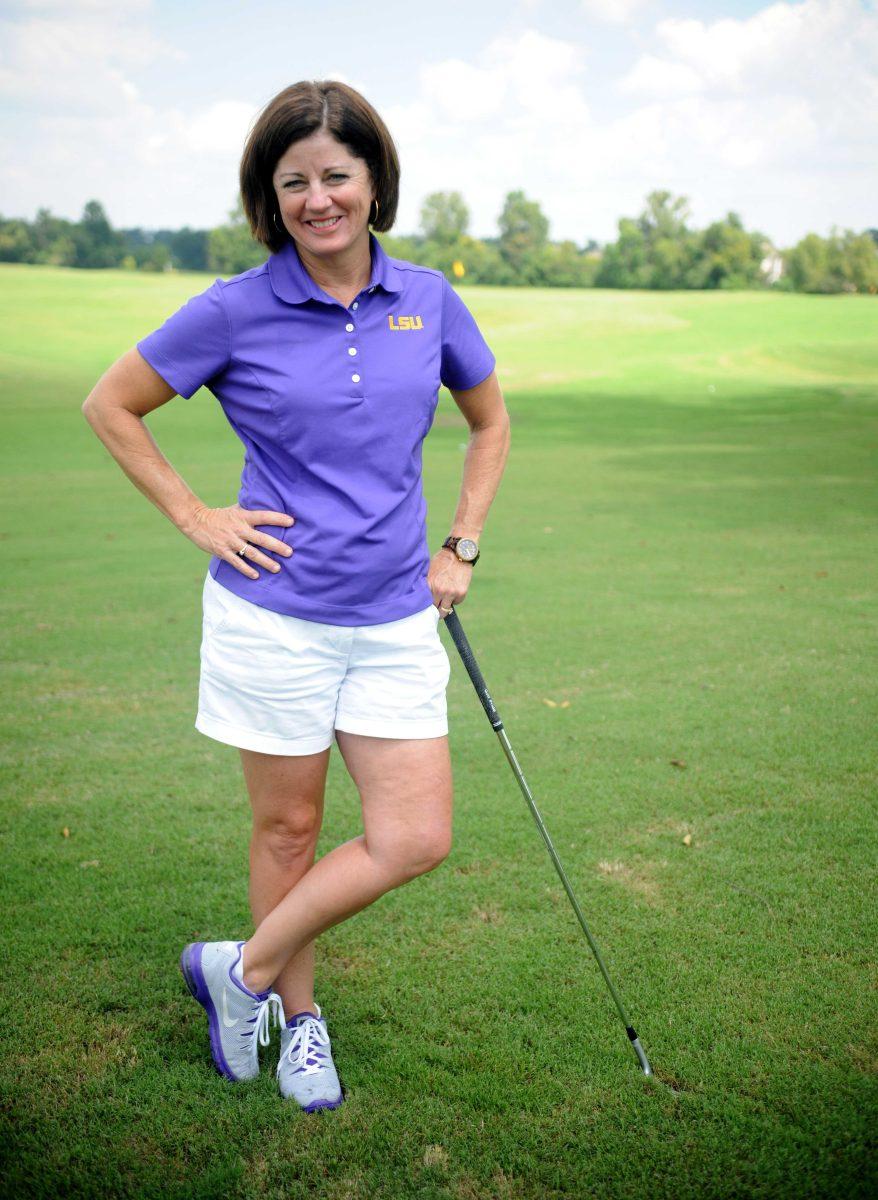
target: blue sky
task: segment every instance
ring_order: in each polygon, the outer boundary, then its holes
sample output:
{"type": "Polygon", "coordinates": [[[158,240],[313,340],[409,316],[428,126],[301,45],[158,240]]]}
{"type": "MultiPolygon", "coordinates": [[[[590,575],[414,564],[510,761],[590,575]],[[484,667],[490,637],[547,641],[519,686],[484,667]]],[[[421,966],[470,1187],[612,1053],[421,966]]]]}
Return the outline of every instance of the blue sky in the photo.
{"type": "Polygon", "coordinates": [[[689,197],[694,225],[703,225],[732,209],[783,246],[812,229],[878,226],[878,15],[861,0],[780,0],[776,3],[670,0],[448,0],[437,6],[389,0],[379,6],[342,2],[173,3],[164,0],[22,0],[0,9],[0,150],[4,164],[0,214],[32,217],[39,206],[75,219],[89,198],[102,200],[115,226],[206,226],[220,222],[235,202],[238,160],[248,127],[267,99],[300,78],[340,78],[363,92],[387,121],[400,151],[403,173],[397,233],[415,232],[422,201],[433,190],[460,190],[470,209],[472,234],[493,236],[505,193],[519,187],[544,208],[553,238],[610,240],[619,216],[637,214],[648,191],[658,186],[689,197]]]}

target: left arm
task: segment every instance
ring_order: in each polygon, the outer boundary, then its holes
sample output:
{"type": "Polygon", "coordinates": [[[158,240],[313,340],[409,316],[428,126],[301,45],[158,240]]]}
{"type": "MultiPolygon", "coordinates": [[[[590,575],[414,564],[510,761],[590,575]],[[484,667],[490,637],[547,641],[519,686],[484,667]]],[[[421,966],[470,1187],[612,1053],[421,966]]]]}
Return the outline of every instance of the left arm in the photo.
{"type": "MultiPolygon", "coordinates": [[[[472,538],[478,542],[489,510],[499,486],[511,443],[510,422],[495,370],[484,381],[472,389],[449,391],[466,419],[471,432],[465,459],[461,492],[449,535],[472,538]]],[[[428,575],[428,584],[443,617],[452,604],[460,604],[466,595],[474,567],[459,560],[451,550],[441,547],[432,557],[428,575]]]]}

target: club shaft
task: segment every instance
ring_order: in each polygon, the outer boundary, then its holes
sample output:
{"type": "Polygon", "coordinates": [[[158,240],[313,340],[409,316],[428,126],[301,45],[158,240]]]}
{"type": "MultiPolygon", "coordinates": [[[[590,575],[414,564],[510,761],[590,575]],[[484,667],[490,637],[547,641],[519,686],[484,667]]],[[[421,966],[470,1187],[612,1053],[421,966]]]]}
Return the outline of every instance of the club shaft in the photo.
{"type": "Polygon", "coordinates": [[[620,996],[611,979],[598,946],[593,936],[544,823],[529,786],[518,762],[497,709],[486,685],[456,611],[454,608],[444,621],[459,652],[491,725],[498,737],[545,844],[610,993],[644,1075],[652,1076],[652,1068],[629,1018],[620,996]]]}
{"type": "Polygon", "coordinates": [[[590,929],[537,807],[529,786],[524,776],[508,738],[505,729],[502,725],[496,732],[532,814],[593,953],[624,1025],[628,1028],[630,1024],[627,1012],[607,970],[599,949],[590,929]]]}

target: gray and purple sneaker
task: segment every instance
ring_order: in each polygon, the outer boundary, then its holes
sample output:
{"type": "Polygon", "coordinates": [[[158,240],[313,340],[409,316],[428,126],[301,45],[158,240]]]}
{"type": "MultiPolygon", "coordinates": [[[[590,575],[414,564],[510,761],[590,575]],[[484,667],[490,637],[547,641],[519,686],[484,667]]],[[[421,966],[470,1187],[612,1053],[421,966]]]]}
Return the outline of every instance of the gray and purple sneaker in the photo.
{"type": "Polygon", "coordinates": [[[258,994],[249,991],[232,972],[240,958],[243,941],[193,942],[185,947],[180,958],[180,968],[189,991],[204,1008],[208,1014],[211,1055],[218,1072],[230,1080],[239,1081],[255,1078],[259,1072],[258,1047],[269,1043],[272,1013],[279,1027],[283,1022],[283,1006],[281,997],[270,989],[258,994]]]}
{"type": "Polygon", "coordinates": [[[321,1109],[333,1109],[342,1104],[344,1098],[332,1057],[326,1021],[321,1015],[320,1007],[315,1003],[316,1015],[309,1011],[298,1013],[287,1020],[281,1029],[281,1049],[277,1072],[281,1096],[295,1099],[304,1111],[311,1112],[321,1109]]]}

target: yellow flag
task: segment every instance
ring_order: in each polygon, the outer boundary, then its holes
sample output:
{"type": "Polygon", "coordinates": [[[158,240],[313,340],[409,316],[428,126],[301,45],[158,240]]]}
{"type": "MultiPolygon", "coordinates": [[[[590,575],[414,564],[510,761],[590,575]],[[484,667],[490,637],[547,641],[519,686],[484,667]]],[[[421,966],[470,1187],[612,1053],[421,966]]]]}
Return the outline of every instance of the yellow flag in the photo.
{"type": "Polygon", "coordinates": [[[455,260],[452,266],[453,273],[458,278],[465,276],[465,268],[463,264],[460,260],[455,260]]]}

